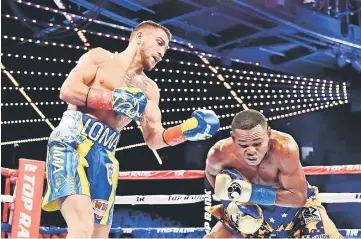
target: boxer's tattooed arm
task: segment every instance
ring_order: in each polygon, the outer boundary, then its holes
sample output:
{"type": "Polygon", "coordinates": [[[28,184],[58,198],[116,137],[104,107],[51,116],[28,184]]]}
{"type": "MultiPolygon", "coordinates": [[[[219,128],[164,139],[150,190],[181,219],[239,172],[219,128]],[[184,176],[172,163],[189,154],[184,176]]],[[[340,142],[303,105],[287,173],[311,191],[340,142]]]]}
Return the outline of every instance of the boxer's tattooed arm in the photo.
{"type": "Polygon", "coordinates": [[[148,91],[149,93],[149,88],[152,87],[151,82],[151,80],[146,77],[139,75],[135,74],[137,73],[132,73],[126,72],[122,78],[122,82],[128,87],[133,87],[141,89],[141,90],[147,97],[149,100],[148,91]]]}

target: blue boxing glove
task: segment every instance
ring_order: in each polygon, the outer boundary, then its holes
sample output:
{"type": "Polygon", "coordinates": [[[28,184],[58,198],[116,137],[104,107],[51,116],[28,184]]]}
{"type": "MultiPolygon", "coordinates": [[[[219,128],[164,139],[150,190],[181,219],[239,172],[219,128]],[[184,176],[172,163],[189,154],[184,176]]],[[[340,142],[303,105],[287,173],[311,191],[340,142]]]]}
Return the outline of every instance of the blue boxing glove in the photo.
{"type": "Polygon", "coordinates": [[[271,187],[257,184],[253,184],[237,171],[232,169],[225,169],[216,176],[215,189],[215,193],[218,198],[225,201],[242,202],[251,202],[260,205],[274,205],[276,200],[276,189],[271,187]]]}
{"type": "Polygon", "coordinates": [[[147,102],[147,97],[140,89],[136,88],[123,87],[119,88],[110,91],[102,89],[90,88],[89,89],[86,101],[86,106],[90,108],[98,109],[103,110],[112,110],[118,114],[124,115],[134,120],[140,120],[144,112],[147,102]]]}
{"type": "Polygon", "coordinates": [[[181,126],[183,134],[187,140],[193,141],[204,140],[212,137],[218,130],[220,126],[220,123],[218,118],[216,114],[211,110],[197,110],[192,113],[192,118],[189,119],[184,122],[181,126]]]}
{"type": "Polygon", "coordinates": [[[118,112],[116,113],[125,115],[130,118],[138,121],[141,119],[145,109],[147,102],[147,98],[145,94],[138,88],[119,88],[114,90],[113,91],[113,111],[118,112]]]}
{"type": "Polygon", "coordinates": [[[165,142],[169,145],[176,145],[183,142],[187,140],[192,141],[204,140],[210,138],[215,135],[218,130],[220,126],[219,120],[216,114],[211,110],[197,110],[192,113],[192,117],[188,119],[183,123],[177,126],[168,129],[163,132],[163,138],[165,142]]]}

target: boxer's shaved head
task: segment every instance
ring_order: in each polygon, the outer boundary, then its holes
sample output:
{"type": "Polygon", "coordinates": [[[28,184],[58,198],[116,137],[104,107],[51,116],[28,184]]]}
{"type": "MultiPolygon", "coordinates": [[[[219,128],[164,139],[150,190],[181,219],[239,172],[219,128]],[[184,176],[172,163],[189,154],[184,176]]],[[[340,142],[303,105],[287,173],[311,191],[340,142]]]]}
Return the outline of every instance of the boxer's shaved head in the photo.
{"type": "Polygon", "coordinates": [[[252,129],[258,125],[265,129],[268,127],[267,120],[263,114],[258,111],[250,109],[249,110],[245,110],[238,113],[237,113],[232,122],[232,131],[239,129],[244,130],[248,130],[252,129]]]}
{"type": "Polygon", "coordinates": [[[149,20],[142,22],[134,28],[135,29],[131,32],[130,39],[131,41],[137,33],[140,31],[152,29],[159,29],[165,32],[168,38],[168,42],[172,37],[172,35],[169,30],[169,29],[153,21],[149,20]]]}

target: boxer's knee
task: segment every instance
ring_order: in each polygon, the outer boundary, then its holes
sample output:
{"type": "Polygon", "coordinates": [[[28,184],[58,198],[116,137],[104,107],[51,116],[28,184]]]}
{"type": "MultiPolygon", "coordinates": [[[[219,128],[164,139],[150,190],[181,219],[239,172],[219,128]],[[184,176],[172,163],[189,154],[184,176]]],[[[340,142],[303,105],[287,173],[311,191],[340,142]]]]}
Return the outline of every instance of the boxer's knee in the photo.
{"type": "Polygon", "coordinates": [[[58,202],[61,206],[61,212],[67,224],[68,228],[68,237],[73,237],[88,238],[92,235],[94,227],[94,215],[91,201],[89,196],[85,195],[72,195],[65,198],[59,199],[58,202]]]}
{"type": "Polygon", "coordinates": [[[221,228],[221,231],[214,231],[207,234],[202,238],[237,238],[236,236],[231,233],[229,233],[225,228],[224,232],[221,228]]]}
{"type": "Polygon", "coordinates": [[[327,213],[325,209],[323,208],[319,208],[320,213],[324,230],[325,234],[330,236],[330,238],[343,238],[341,234],[339,232],[337,228],[330,218],[329,218],[327,213]]]}
{"type": "Polygon", "coordinates": [[[206,234],[203,238],[216,238],[214,237],[213,237],[211,233],[206,234]]]}
{"type": "Polygon", "coordinates": [[[224,227],[224,226],[220,221],[218,222],[217,222],[215,226],[212,228],[211,232],[205,235],[204,238],[236,238],[236,236],[234,235],[224,227]]]}
{"type": "Polygon", "coordinates": [[[76,238],[90,238],[92,235],[94,228],[93,220],[88,219],[86,220],[80,221],[77,223],[76,223],[69,225],[68,223],[68,237],[71,238],[71,237],[76,238]]]}
{"type": "Polygon", "coordinates": [[[228,234],[224,234],[224,232],[222,232],[222,229],[217,229],[219,230],[213,230],[209,233],[208,233],[202,238],[222,238],[227,237],[230,235],[228,234]]]}
{"type": "Polygon", "coordinates": [[[111,227],[110,225],[104,225],[98,224],[94,224],[94,229],[92,234],[92,238],[108,238],[111,227]]]}

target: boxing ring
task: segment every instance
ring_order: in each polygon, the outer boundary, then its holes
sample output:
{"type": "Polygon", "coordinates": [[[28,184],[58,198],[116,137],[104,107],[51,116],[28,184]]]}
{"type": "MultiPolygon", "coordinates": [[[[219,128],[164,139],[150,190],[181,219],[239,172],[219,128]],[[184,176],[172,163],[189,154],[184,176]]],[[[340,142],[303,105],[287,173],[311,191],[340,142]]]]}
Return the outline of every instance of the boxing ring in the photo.
{"type": "MultiPolygon", "coordinates": [[[[6,232],[9,237],[23,238],[28,237],[39,237],[39,234],[59,234],[67,232],[67,228],[53,227],[40,227],[41,207],[41,200],[43,193],[45,162],[25,159],[19,159],[19,170],[5,168],[1,168],[1,174],[6,177],[5,186],[5,195],[1,195],[1,201],[3,204],[2,221],[1,230],[3,239],[6,232]],[[14,190],[10,189],[15,184],[14,190]]],[[[132,205],[154,205],[185,204],[205,202],[208,193],[195,195],[173,194],[175,195],[140,195],[116,196],[115,204],[132,205]]],[[[173,170],[169,171],[131,171],[119,172],[118,179],[121,180],[185,180],[200,179],[205,177],[204,171],[196,170],[173,170]]],[[[146,237],[151,233],[164,234],[173,233],[183,237],[188,233],[197,233],[201,238],[205,234],[205,230],[207,222],[205,220],[205,227],[190,227],[186,228],[172,227],[150,228],[125,228],[119,227],[111,229],[111,233],[127,233],[142,232],[146,237]]],[[[348,174],[361,174],[361,164],[357,165],[314,166],[303,167],[304,171],[306,175],[325,175],[348,174]]],[[[319,193],[320,198],[323,203],[361,203],[361,192],[355,193],[319,193]]],[[[338,229],[341,234],[347,238],[361,238],[361,229],[338,229]]],[[[217,201],[213,194],[212,199],[217,201]]]]}

